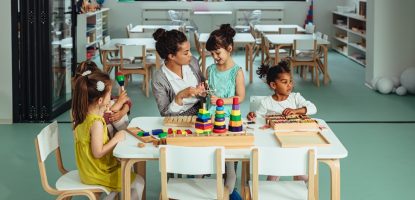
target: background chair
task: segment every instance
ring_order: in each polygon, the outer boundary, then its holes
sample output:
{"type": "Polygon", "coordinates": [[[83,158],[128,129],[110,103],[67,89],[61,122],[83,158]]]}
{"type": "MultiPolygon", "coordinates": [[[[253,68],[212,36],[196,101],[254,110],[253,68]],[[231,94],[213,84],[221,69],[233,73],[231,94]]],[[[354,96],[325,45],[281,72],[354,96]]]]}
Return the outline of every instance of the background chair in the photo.
{"type": "MultiPolygon", "coordinates": [[[[292,58],[290,60],[290,65],[292,69],[291,71],[293,72],[293,68],[299,66],[308,66],[313,68],[314,72],[313,74],[312,72],[312,80],[316,80],[316,85],[319,86],[319,74],[318,63],[317,59],[319,59],[317,56],[317,41],[314,39],[303,39],[301,40],[294,40],[294,47],[293,45],[294,54],[292,58]]],[[[301,73],[304,79],[305,77],[306,79],[306,74],[303,69],[302,71],[301,69],[301,73]]]]}
{"type": "MultiPolygon", "coordinates": [[[[269,41],[265,38],[264,47],[264,56],[265,54],[264,64],[275,65],[274,61],[276,56],[276,53],[275,48],[272,48],[269,41]]],[[[282,58],[286,58],[290,55],[287,50],[283,49],[280,48],[278,52],[278,57],[281,61],[282,58]]],[[[278,60],[277,62],[279,62],[278,60]]]]}
{"type": "Polygon", "coordinates": [[[121,62],[122,60],[119,70],[128,77],[125,80],[125,86],[129,85],[128,84],[128,80],[130,77],[132,81],[132,74],[140,74],[144,76],[143,84],[142,87],[145,92],[147,98],[148,96],[149,98],[150,72],[150,68],[153,64],[155,67],[155,60],[153,60],[149,58],[147,58],[146,49],[145,45],[120,45],[119,50],[120,56],[121,62]],[[130,57],[134,55],[139,55],[140,50],[141,50],[141,54],[139,57],[143,58],[140,60],[136,60],[132,63],[124,62],[124,57],[130,57]]]}
{"type": "MultiPolygon", "coordinates": [[[[197,51],[199,55],[198,60],[199,66],[201,66],[202,56],[202,52],[203,50],[199,41],[199,34],[197,30],[195,30],[194,33],[195,46],[197,51]]],[[[211,56],[211,53],[209,51],[205,51],[205,55],[206,57],[211,56]]]]}
{"type": "Polygon", "coordinates": [[[181,14],[177,11],[173,10],[168,10],[168,14],[171,21],[172,26],[173,25],[177,25],[181,26],[185,24],[185,22],[182,18],[181,14]]]}
{"type": "Polygon", "coordinates": [[[62,160],[59,142],[59,136],[57,120],[53,122],[41,130],[41,131],[37,136],[35,140],[35,145],[37,156],[37,160],[39,168],[42,186],[46,192],[52,195],[58,195],[57,199],[65,199],[69,197],[82,195],[87,197],[90,199],[95,200],[99,194],[104,192],[108,195],[110,193],[105,187],[97,185],[88,185],[81,183],[77,170],[69,171],[69,172],[64,168],[62,160]],[[59,178],[56,183],[56,188],[51,187],[48,182],[45,163],[44,163],[51,152],[55,152],[58,166],[59,170],[62,174],[59,178]]]}
{"type": "Polygon", "coordinates": [[[299,199],[308,200],[315,200],[314,187],[314,178],[316,171],[316,158],[314,149],[304,148],[280,148],[262,147],[252,149],[251,156],[251,166],[252,181],[249,181],[249,188],[246,188],[247,194],[254,200],[262,199],[266,200],[271,199],[286,200],[299,199]],[[304,181],[259,181],[259,175],[285,176],[308,175],[309,176],[308,187],[304,181]]]}
{"type": "Polygon", "coordinates": [[[244,21],[245,21],[243,25],[235,25],[235,28],[237,32],[249,32],[251,27],[255,26],[256,24],[260,24],[261,19],[262,15],[262,11],[260,10],[253,10],[247,15],[244,14],[244,21]]]}
{"type": "Polygon", "coordinates": [[[126,29],[127,37],[130,38],[131,36],[130,31],[133,27],[133,25],[132,24],[128,24],[126,27],[126,29]]]}
{"type": "Polygon", "coordinates": [[[190,199],[194,200],[199,199],[229,199],[229,193],[224,185],[222,176],[225,171],[225,166],[224,147],[183,147],[167,145],[160,147],[160,158],[161,188],[161,200],[174,199],[190,199]],[[216,179],[200,179],[196,178],[186,179],[179,179],[173,178],[167,179],[167,173],[174,173],[194,175],[216,174],[216,179]]]}

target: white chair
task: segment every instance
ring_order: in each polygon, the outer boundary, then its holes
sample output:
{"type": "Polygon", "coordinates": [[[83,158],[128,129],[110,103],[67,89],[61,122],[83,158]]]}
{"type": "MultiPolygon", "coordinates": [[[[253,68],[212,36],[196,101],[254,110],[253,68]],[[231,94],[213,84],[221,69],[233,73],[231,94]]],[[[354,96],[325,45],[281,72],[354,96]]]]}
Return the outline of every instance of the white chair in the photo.
{"type": "MultiPolygon", "coordinates": [[[[276,53],[275,48],[272,48],[269,41],[265,38],[264,47],[264,56],[265,54],[264,64],[268,64],[273,65],[277,63],[274,63],[275,57],[276,57],[276,53]]],[[[281,61],[281,59],[289,57],[289,55],[290,55],[288,51],[284,49],[279,49],[278,53],[278,57],[281,61]]],[[[279,62],[278,60],[277,62],[279,62]]]]}
{"type": "Polygon", "coordinates": [[[299,33],[297,32],[297,28],[293,27],[293,28],[284,27],[280,27],[278,31],[279,34],[295,34],[299,33]]]}
{"type": "Polygon", "coordinates": [[[133,27],[133,25],[132,24],[128,24],[126,27],[127,37],[130,38],[131,34],[130,36],[130,31],[133,27]]]}
{"type": "Polygon", "coordinates": [[[224,185],[222,176],[225,171],[225,166],[224,147],[183,147],[166,145],[160,147],[160,157],[159,162],[161,177],[161,192],[160,199],[164,200],[171,199],[190,199],[194,200],[203,199],[216,199],[220,200],[229,198],[229,193],[227,189],[224,185]],[[201,179],[197,178],[185,179],[181,179],[173,178],[167,179],[167,173],[173,173],[195,175],[216,174],[216,179],[201,179]]]}
{"type": "Polygon", "coordinates": [[[168,14],[171,21],[172,26],[173,25],[177,25],[181,26],[185,24],[185,22],[182,18],[182,16],[178,11],[172,10],[168,10],[168,14]]]}
{"type": "Polygon", "coordinates": [[[316,158],[314,149],[306,148],[283,148],[261,147],[259,148],[253,148],[251,154],[251,166],[252,181],[249,181],[249,189],[244,190],[250,192],[251,199],[256,200],[262,199],[266,200],[270,199],[287,200],[315,200],[314,187],[314,177],[316,173],[316,158]],[[309,176],[308,185],[303,181],[259,181],[259,175],[286,176],[307,175],[309,176]]]}
{"type": "MultiPolygon", "coordinates": [[[[300,40],[294,40],[294,44],[293,48],[294,52],[295,52],[293,56],[290,60],[290,64],[291,68],[293,68],[297,66],[307,66],[312,67],[315,73],[312,73],[312,79],[316,81],[316,85],[319,86],[319,75],[318,62],[317,60],[319,59],[317,53],[317,41],[314,39],[302,39],[300,40]]],[[[303,69],[302,74],[303,78],[306,78],[306,72],[305,74],[303,69]]]]}
{"type": "Polygon", "coordinates": [[[258,110],[262,100],[268,96],[250,96],[250,105],[249,110],[250,112],[254,112],[258,110]]]}
{"type": "Polygon", "coordinates": [[[57,199],[65,199],[69,197],[82,195],[87,197],[90,199],[95,200],[100,193],[106,193],[107,195],[110,193],[105,187],[97,185],[88,185],[81,183],[77,170],[70,171],[68,172],[63,166],[59,142],[59,138],[58,125],[56,120],[41,130],[41,131],[37,136],[35,140],[35,145],[37,156],[37,160],[39,168],[42,186],[46,192],[52,195],[58,195],[57,199]],[[47,158],[52,152],[55,152],[57,162],[59,170],[62,174],[58,179],[56,183],[56,188],[51,187],[48,182],[45,163],[44,163],[47,158]]]}
{"type": "Polygon", "coordinates": [[[249,32],[251,26],[253,26],[257,24],[260,24],[261,19],[262,15],[262,11],[260,10],[254,10],[250,12],[248,16],[245,15],[244,17],[244,21],[245,21],[243,25],[236,25],[235,28],[238,32],[249,32]]]}

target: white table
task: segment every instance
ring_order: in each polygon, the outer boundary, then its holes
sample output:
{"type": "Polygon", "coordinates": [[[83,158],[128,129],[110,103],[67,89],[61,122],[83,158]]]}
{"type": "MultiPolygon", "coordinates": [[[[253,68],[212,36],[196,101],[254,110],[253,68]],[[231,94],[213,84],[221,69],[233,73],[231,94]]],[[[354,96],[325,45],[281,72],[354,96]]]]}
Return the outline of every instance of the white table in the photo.
{"type": "Polygon", "coordinates": [[[277,33],[279,32],[279,28],[296,28],[297,30],[297,32],[305,33],[305,29],[300,26],[296,25],[286,24],[282,24],[280,25],[254,25],[254,30],[261,33],[277,33]]]}
{"type": "Polygon", "coordinates": [[[146,30],[158,30],[156,29],[162,28],[168,30],[178,30],[182,27],[178,25],[135,25],[130,31],[130,33],[143,33],[145,29],[146,30]]]}
{"type": "MultiPolygon", "coordinates": [[[[245,46],[245,53],[246,51],[245,60],[245,67],[247,71],[249,69],[250,74],[249,81],[251,84],[253,80],[253,56],[252,54],[253,46],[255,43],[255,38],[249,33],[236,33],[236,34],[233,39],[234,44],[244,44],[245,46]]],[[[202,56],[201,54],[202,60],[202,73],[205,74],[206,72],[206,51],[205,46],[206,48],[206,43],[210,35],[210,33],[201,33],[199,37],[199,41],[202,49],[202,56]]]]}
{"type": "MultiPolygon", "coordinates": [[[[138,148],[137,145],[140,141],[128,133],[126,139],[118,144],[113,151],[113,155],[121,160],[121,164],[123,177],[123,199],[130,199],[130,170],[133,164],[140,161],[155,160],[159,159],[159,150],[151,144],[146,144],[145,148],[138,148]]],[[[331,144],[330,146],[320,147],[316,147],[317,157],[318,161],[325,163],[329,166],[331,174],[331,200],[340,200],[340,159],[347,157],[348,153],[346,149],[333,132],[323,120],[317,120],[322,128],[322,134],[331,144]]],[[[225,149],[225,160],[243,160],[241,183],[242,184],[241,191],[243,197],[244,195],[244,186],[247,182],[249,178],[249,169],[250,149],[225,149]]],[[[252,131],[255,137],[255,146],[259,146],[280,147],[273,134],[273,130],[269,129],[258,129],[263,125],[258,123],[257,125],[248,125],[253,128],[252,131]]],[[[163,117],[136,117],[130,122],[129,127],[139,127],[146,131],[150,131],[154,129],[165,128],[169,128],[163,126],[163,117]]],[[[318,172],[315,177],[315,189],[316,195],[318,198],[318,172]]],[[[145,178],[145,165],[141,164],[139,174],[145,178]]]]}
{"type": "MultiPolygon", "coordinates": [[[[291,46],[294,44],[294,40],[301,39],[316,39],[317,41],[317,45],[322,47],[324,52],[324,62],[322,68],[323,66],[324,80],[324,84],[327,84],[330,78],[329,78],[327,58],[328,56],[328,45],[331,43],[327,40],[325,40],[320,38],[316,38],[314,35],[310,34],[265,34],[263,40],[265,39],[275,46],[275,52],[279,52],[279,49],[284,46],[291,46]]],[[[274,63],[278,63],[278,53],[277,53],[274,59],[274,63]]]]}
{"type": "MultiPolygon", "coordinates": [[[[99,48],[101,52],[102,50],[103,68],[105,72],[109,72],[111,68],[107,65],[106,60],[107,56],[109,52],[117,52],[119,49],[119,45],[145,45],[146,51],[151,51],[155,52],[156,50],[155,45],[156,41],[152,38],[113,38],[106,44],[99,48]]],[[[156,67],[158,68],[160,65],[160,60],[157,53],[156,54],[156,67]]]]}

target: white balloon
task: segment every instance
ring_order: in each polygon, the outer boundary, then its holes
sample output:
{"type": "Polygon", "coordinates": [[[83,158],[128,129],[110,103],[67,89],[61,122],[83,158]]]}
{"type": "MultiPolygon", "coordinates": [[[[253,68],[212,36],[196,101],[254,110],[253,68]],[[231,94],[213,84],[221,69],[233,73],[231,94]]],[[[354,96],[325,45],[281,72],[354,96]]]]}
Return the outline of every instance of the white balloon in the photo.
{"type": "Polygon", "coordinates": [[[381,93],[384,94],[388,94],[392,92],[393,88],[393,84],[392,80],[391,80],[387,78],[381,78],[377,81],[376,86],[377,90],[381,93]]]}
{"type": "Polygon", "coordinates": [[[401,96],[406,95],[407,91],[407,89],[405,87],[401,86],[396,89],[396,94],[401,96]]]}
{"type": "Polygon", "coordinates": [[[400,77],[401,81],[401,85],[406,88],[409,93],[415,94],[415,67],[408,67],[410,68],[406,68],[402,73],[400,77]]]}
{"type": "Polygon", "coordinates": [[[395,76],[391,77],[391,79],[393,83],[394,88],[396,88],[400,86],[400,82],[399,78],[400,77],[395,76]]]}

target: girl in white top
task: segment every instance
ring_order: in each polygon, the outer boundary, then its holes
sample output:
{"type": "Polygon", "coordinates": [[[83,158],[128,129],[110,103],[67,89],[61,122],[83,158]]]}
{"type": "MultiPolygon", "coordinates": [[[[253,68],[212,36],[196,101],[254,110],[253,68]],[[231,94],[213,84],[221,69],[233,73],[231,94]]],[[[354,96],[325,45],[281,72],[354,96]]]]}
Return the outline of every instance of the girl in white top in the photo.
{"type": "MultiPolygon", "coordinates": [[[[296,93],[292,92],[293,86],[293,82],[290,69],[286,61],[281,61],[278,65],[271,67],[263,65],[258,69],[257,73],[261,78],[266,76],[266,80],[271,89],[274,90],[274,94],[270,96],[263,99],[257,111],[248,113],[247,119],[254,122],[257,116],[263,117],[267,114],[280,114],[284,115],[301,114],[305,114],[309,115],[316,114],[317,110],[315,105],[311,102],[303,98],[300,93],[296,93]]],[[[309,177],[305,176],[295,176],[294,179],[307,181],[309,177]]],[[[272,180],[276,181],[280,178],[277,176],[268,176],[267,180],[272,180]]]]}

